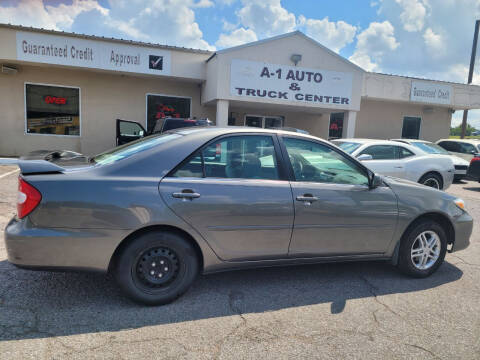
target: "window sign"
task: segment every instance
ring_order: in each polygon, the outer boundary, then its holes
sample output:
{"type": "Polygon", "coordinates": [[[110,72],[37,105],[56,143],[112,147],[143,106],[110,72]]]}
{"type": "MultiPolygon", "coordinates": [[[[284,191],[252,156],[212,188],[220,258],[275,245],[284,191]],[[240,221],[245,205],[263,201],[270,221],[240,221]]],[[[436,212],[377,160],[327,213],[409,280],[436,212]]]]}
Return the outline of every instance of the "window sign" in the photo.
{"type": "Polygon", "coordinates": [[[25,84],[26,124],[26,132],[30,134],[44,134],[61,135],[80,136],[80,89],[78,88],[32,84],[25,84]]]}
{"type": "Polygon", "coordinates": [[[167,118],[189,118],[191,115],[191,98],[148,94],[147,97],[147,131],[151,132],[158,121],[167,118]]]}

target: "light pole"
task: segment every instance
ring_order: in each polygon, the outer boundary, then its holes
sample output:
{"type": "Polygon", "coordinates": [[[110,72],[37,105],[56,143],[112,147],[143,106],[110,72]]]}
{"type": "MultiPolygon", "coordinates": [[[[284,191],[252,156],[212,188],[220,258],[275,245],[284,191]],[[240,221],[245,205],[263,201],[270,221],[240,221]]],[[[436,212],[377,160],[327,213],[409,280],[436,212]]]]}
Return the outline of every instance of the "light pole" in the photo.
{"type": "MultiPolygon", "coordinates": [[[[475,27],[471,56],[469,71],[467,84],[471,84],[472,82],[473,77],[477,46],[480,23],[480,20],[476,20],[475,27]]],[[[461,132],[461,138],[462,140],[465,136],[467,124],[468,113],[468,109],[464,109],[463,116],[461,132]]]]}

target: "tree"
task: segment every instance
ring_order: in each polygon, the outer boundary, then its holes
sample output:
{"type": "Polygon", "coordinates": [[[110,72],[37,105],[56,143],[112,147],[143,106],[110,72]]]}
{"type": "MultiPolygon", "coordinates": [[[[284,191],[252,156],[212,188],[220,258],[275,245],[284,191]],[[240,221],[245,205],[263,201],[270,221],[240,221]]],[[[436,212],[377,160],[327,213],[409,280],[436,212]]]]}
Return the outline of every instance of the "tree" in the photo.
{"type": "MultiPolygon", "coordinates": [[[[455,136],[460,136],[461,134],[461,125],[458,126],[450,129],[450,135],[455,136]]],[[[473,127],[468,124],[467,125],[466,132],[466,136],[471,136],[472,131],[476,131],[476,128],[473,127]]]]}

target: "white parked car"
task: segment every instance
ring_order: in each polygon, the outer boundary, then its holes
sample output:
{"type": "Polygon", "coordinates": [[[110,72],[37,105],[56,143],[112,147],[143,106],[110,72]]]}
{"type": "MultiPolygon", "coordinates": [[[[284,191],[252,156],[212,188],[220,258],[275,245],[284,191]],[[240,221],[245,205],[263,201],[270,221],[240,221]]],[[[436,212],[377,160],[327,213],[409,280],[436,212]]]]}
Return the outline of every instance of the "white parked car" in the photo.
{"type": "Polygon", "coordinates": [[[446,156],[450,157],[454,165],[455,171],[454,176],[454,180],[463,180],[466,176],[469,165],[469,161],[455,155],[451,154],[442,147],[437,144],[427,141],[423,140],[411,139],[393,139],[391,140],[409,144],[419,149],[427,154],[435,154],[439,156],[446,156]]]}
{"type": "Polygon", "coordinates": [[[346,152],[355,157],[376,173],[406,179],[439,189],[447,189],[453,181],[454,173],[454,166],[452,160],[448,157],[442,157],[426,154],[415,147],[407,144],[386,140],[360,139],[339,139],[332,142],[346,152]]]}
{"type": "Polygon", "coordinates": [[[478,153],[480,153],[480,141],[475,139],[439,139],[436,143],[443,148],[453,155],[460,157],[470,162],[473,157],[478,153]]]}

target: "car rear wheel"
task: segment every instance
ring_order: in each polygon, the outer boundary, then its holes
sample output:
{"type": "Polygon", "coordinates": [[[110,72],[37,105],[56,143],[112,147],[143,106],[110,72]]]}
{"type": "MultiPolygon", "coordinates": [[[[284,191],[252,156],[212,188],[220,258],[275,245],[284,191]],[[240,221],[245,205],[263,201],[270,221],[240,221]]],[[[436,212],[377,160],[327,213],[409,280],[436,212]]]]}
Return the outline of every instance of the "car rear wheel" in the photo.
{"type": "Polygon", "coordinates": [[[420,278],[429,276],[438,269],[444,260],[447,248],[447,238],[444,229],[436,222],[428,220],[424,220],[408,231],[403,237],[400,245],[398,265],[399,269],[404,273],[411,276],[420,278]]]}
{"type": "Polygon", "coordinates": [[[443,180],[440,175],[439,175],[435,173],[428,173],[421,177],[419,181],[420,184],[438,189],[440,190],[443,189],[443,180]]]}
{"type": "Polygon", "coordinates": [[[121,252],[115,262],[114,275],[119,286],[126,295],[135,301],[149,305],[159,305],[171,302],[187,291],[199,272],[199,262],[194,248],[185,238],[177,234],[169,232],[151,232],[142,235],[130,242],[121,252]]]}

